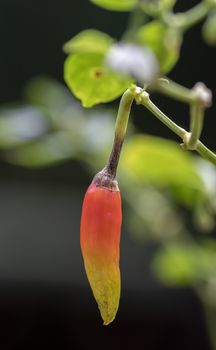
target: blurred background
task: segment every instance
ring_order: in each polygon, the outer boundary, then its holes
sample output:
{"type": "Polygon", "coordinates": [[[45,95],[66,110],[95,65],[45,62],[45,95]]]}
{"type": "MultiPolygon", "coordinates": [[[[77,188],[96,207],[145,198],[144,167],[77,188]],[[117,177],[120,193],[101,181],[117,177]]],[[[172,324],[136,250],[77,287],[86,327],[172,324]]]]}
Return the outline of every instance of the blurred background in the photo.
{"type": "MultiPolygon", "coordinates": [[[[121,247],[122,294],[119,312],[114,323],[108,327],[104,328],[85,276],[79,244],[79,223],[83,196],[94,174],[104,166],[111,148],[115,118],[118,102],[88,110],[82,108],[79,102],[75,100],[63,82],[63,65],[65,58],[62,48],[63,43],[84,29],[94,28],[108,33],[119,39],[127,24],[129,14],[105,11],[85,0],[44,1],[40,0],[0,0],[0,41],[1,45],[0,64],[1,73],[0,90],[0,291],[1,338],[0,343],[1,349],[78,349],[122,347],[144,348],[149,350],[166,349],[200,349],[205,350],[216,349],[216,257],[215,224],[216,202],[216,170],[211,164],[181,150],[177,138],[147,111],[135,105],[119,168],[119,181],[123,197],[123,225],[121,247]]],[[[203,81],[212,91],[215,100],[216,82],[215,69],[216,49],[202,41],[201,23],[186,34],[181,53],[181,59],[169,75],[174,80],[190,88],[198,81],[203,81]]],[[[188,128],[188,106],[155,94],[151,97],[157,105],[183,127],[188,128]]],[[[215,115],[216,105],[214,100],[213,107],[207,110],[202,140],[210,149],[216,149],[215,136],[215,115]]],[[[184,11],[198,2],[186,0],[177,2],[176,11],[184,11]]]]}

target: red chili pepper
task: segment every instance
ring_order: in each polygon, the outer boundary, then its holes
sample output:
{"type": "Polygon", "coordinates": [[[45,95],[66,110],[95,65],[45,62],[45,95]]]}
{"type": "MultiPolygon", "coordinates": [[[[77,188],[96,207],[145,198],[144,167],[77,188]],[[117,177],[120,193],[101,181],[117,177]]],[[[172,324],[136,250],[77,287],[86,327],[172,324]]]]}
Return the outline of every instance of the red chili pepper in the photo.
{"type": "Polygon", "coordinates": [[[86,271],[88,279],[105,325],[111,323],[115,317],[118,308],[120,296],[120,281],[119,258],[119,254],[120,234],[122,218],[121,203],[121,197],[116,180],[103,182],[104,178],[100,173],[94,179],[92,183],[89,187],[85,195],[82,209],[81,226],[81,247],[86,271]]]}

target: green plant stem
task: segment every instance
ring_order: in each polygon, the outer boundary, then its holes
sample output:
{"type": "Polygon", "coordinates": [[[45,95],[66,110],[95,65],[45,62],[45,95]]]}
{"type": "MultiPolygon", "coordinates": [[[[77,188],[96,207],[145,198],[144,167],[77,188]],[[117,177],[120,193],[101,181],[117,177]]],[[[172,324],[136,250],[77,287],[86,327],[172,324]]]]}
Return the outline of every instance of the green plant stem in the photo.
{"type": "Polygon", "coordinates": [[[196,148],[196,145],[199,138],[200,138],[203,126],[204,112],[204,108],[197,102],[196,104],[196,102],[191,105],[190,110],[191,118],[190,123],[190,127],[191,135],[189,140],[188,145],[191,149],[196,148]]]}
{"type": "Polygon", "coordinates": [[[116,139],[121,140],[123,141],[126,133],[128,122],[129,117],[132,103],[134,99],[134,91],[135,87],[133,85],[132,87],[126,90],[121,99],[117,116],[115,127],[115,136],[114,143],[116,139]]]}
{"type": "Polygon", "coordinates": [[[213,5],[209,3],[206,1],[202,1],[189,10],[181,13],[174,14],[170,11],[165,11],[161,13],[161,11],[157,10],[156,6],[150,2],[143,2],[145,3],[140,2],[140,9],[149,16],[152,17],[161,18],[168,27],[171,27],[179,29],[183,31],[184,31],[192,27],[201,21],[206,17],[213,6],[213,5]]]}
{"type": "Polygon", "coordinates": [[[182,139],[183,139],[186,133],[188,132],[179,126],[163,113],[150,99],[148,94],[145,91],[142,99],[142,97],[141,96],[141,100],[137,100],[138,104],[142,104],[143,105],[154,115],[164,124],[177,135],[182,139]]]}
{"type": "Polygon", "coordinates": [[[132,42],[136,41],[136,37],[138,29],[144,24],[146,17],[146,16],[139,8],[135,8],[133,12],[132,10],[130,17],[129,16],[129,21],[127,29],[124,34],[122,38],[122,40],[128,42],[132,41],[132,42]]]}
{"type": "MultiPolygon", "coordinates": [[[[148,93],[144,91],[144,92],[140,93],[135,97],[138,104],[142,104],[144,106],[155,116],[165,125],[183,140],[188,135],[190,135],[186,130],[180,127],[175,123],[168,117],[156,106],[154,104],[150,99],[148,93]]],[[[216,165],[216,154],[215,154],[210,150],[199,140],[198,139],[195,149],[202,157],[207,159],[211,162],[216,165]]]]}
{"type": "Polygon", "coordinates": [[[186,30],[192,27],[198,23],[205,18],[208,14],[212,6],[208,3],[204,1],[201,1],[200,3],[194,6],[194,7],[187,11],[182,13],[173,14],[169,14],[163,18],[166,24],[169,26],[173,27],[178,28],[181,30],[186,30]]]}
{"type": "Polygon", "coordinates": [[[216,154],[210,150],[199,140],[198,141],[197,145],[196,150],[203,158],[207,159],[212,163],[216,165],[216,154]]]}
{"type": "Polygon", "coordinates": [[[116,173],[120,156],[121,150],[124,140],[125,135],[127,130],[128,121],[131,109],[131,106],[135,96],[135,86],[133,86],[127,90],[126,91],[123,95],[121,99],[117,116],[115,127],[115,134],[114,139],[113,146],[106,168],[107,172],[114,178],[116,175],[116,173]]]}
{"type": "Polygon", "coordinates": [[[169,81],[159,81],[155,87],[155,90],[167,96],[177,100],[183,102],[187,104],[190,104],[194,102],[195,97],[192,91],[192,90],[189,89],[171,80],[167,80],[169,81]]]}
{"type": "MultiPolygon", "coordinates": [[[[165,95],[188,104],[190,105],[190,133],[189,137],[185,140],[185,148],[192,150],[196,149],[198,141],[201,135],[203,124],[205,108],[210,106],[212,98],[211,93],[209,89],[207,89],[205,85],[201,83],[197,83],[191,90],[183,86],[172,81],[167,81],[159,80],[155,88],[158,91],[165,95]]],[[[203,149],[203,145],[199,146],[199,150],[196,151],[202,152],[206,154],[206,150],[203,149]]],[[[214,158],[214,154],[210,154],[211,159],[214,158]]]]}
{"type": "Polygon", "coordinates": [[[153,3],[150,2],[152,1],[144,1],[140,0],[138,6],[140,11],[141,11],[145,14],[150,17],[159,17],[160,13],[161,14],[158,7],[153,3]]]}

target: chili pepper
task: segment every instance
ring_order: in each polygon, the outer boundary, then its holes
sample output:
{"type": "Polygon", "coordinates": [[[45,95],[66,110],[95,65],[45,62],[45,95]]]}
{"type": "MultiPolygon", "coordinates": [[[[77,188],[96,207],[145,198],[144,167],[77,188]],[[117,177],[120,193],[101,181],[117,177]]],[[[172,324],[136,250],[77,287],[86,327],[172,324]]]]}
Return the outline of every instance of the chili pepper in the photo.
{"type": "Polygon", "coordinates": [[[86,273],[95,298],[97,302],[104,324],[107,325],[113,321],[118,310],[120,295],[120,275],[119,262],[120,248],[119,250],[121,224],[122,220],[121,197],[116,178],[116,173],[121,150],[127,125],[131,105],[134,98],[134,91],[128,89],[122,97],[116,123],[114,143],[113,148],[107,166],[95,176],[85,195],[82,210],[80,233],[80,239],[81,247],[86,273]]]}
{"type": "Polygon", "coordinates": [[[120,281],[119,258],[119,253],[120,233],[122,217],[121,204],[121,196],[115,181],[115,187],[112,183],[104,186],[98,183],[98,177],[96,176],[86,193],[83,204],[81,222],[81,247],[86,271],[88,279],[105,325],[109,324],[115,317],[118,308],[120,296],[120,281]]]}

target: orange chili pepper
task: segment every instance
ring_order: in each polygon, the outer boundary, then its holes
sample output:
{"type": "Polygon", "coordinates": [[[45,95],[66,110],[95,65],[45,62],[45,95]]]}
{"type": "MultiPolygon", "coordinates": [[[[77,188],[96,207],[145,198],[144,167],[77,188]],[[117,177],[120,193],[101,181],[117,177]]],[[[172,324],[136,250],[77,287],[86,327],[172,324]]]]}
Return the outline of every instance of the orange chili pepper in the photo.
{"type": "Polygon", "coordinates": [[[109,324],[115,317],[118,308],[120,296],[120,281],[119,258],[119,254],[120,234],[122,218],[121,203],[121,196],[115,181],[115,186],[111,184],[105,186],[97,183],[98,178],[96,177],[88,189],[85,196],[83,204],[81,222],[81,247],[86,271],[88,279],[105,325],[109,324]]]}

